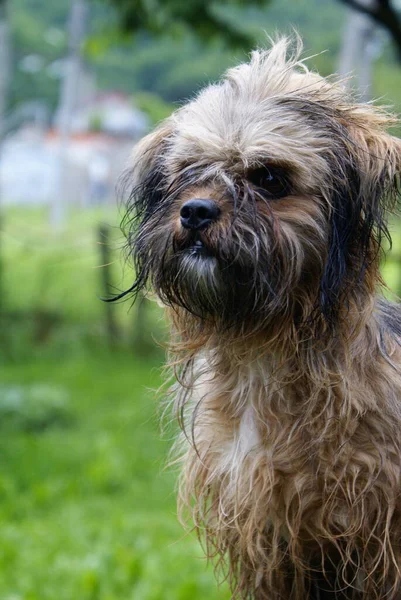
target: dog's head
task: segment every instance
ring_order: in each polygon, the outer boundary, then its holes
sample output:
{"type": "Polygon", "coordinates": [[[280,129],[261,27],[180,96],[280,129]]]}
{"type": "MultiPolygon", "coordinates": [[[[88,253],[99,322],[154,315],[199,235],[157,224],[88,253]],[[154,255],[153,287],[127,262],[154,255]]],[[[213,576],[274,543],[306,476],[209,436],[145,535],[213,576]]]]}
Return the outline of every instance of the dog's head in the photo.
{"type": "Polygon", "coordinates": [[[270,50],[253,52],[250,62],[229,70],[220,83],[208,87],[138,144],[134,152],[130,184],[132,190],[128,214],[130,248],[134,257],[137,279],[130,291],[136,292],[148,282],[165,304],[181,308],[216,327],[265,328],[284,319],[300,324],[316,316],[327,324],[336,320],[344,307],[371,294],[378,277],[377,266],[382,237],[388,235],[385,223],[386,208],[393,203],[397,189],[397,174],[400,164],[400,142],[384,132],[392,118],[378,107],[354,104],[340,85],[308,71],[299,57],[299,47],[288,57],[288,40],[281,39],[270,50]]]}

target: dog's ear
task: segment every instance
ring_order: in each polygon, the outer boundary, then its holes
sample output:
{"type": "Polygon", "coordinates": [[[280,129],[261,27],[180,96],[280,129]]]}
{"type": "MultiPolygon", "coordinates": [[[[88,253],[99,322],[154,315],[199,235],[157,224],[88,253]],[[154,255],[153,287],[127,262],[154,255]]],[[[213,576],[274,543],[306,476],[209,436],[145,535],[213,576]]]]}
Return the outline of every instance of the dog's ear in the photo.
{"type": "Polygon", "coordinates": [[[132,153],[130,161],[131,164],[128,175],[129,180],[128,182],[131,189],[131,194],[136,196],[135,200],[140,201],[142,195],[141,190],[145,191],[149,193],[151,189],[157,190],[158,186],[157,184],[163,170],[163,164],[166,153],[168,143],[172,133],[173,127],[170,119],[166,119],[153,131],[141,139],[135,146],[132,153]]]}
{"type": "Polygon", "coordinates": [[[391,239],[386,225],[388,213],[394,208],[399,194],[399,178],[401,170],[401,140],[386,133],[385,128],[393,123],[385,112],[370,105],[360,105],[338,118],[338,150],[333,161],[333,168],[330,198],[330,221],[329,244],[326,263],[320,286],[320,311],[329,323],[338,313],[340,308],[353,294],[355,298],[360,298],[364,290],[371,294],[378,277],[378,263],[384,240],[391,244],[391,239]]]}
{"type": "Polygon", "coordinates": [[[138,168],[148,171],[152,164],[159,154],[161,148],[172,133],[173,127],[170,119],[167,119],[162,122],[150,133],[144,137],[134,146],[131,158],[132,167],[136,172],[138,168]]]}
{"type": "Polygon", "coordinates": [[[150,216],[157,208],[162,200],[162,187],[165,182],[165,158],[168,152],[168,146],[173,130],[172,120],[166,119],[155,130],[141,139],[134,147],[130,160],[130,165],[120,182],[119,195],[123,201],[126,211],[122,225],[129,238],[137,224],[150,216]],[[127,228],[131,231],[127,234],[127,228]]]}
{"type": "Polygon", "coordinates": [[[111,301],[120,299],[130,294],[135,298],[138,293],[146,284],[149,273],[146,257],[146,250],[143,246],[141,237],[139,233],[140,229],[144,229],[150,217],[154,215],[162,202],[166,176],[164,163],[173,130],[172,120],[166,119],[154,131],[141,139],[135,146],[132,153],[129,167],[120,183],[119,194],[125,205],[125,214],[121,224],[121,228],[127,240],[126,248],[128,257],[133,260],[136,274],[136,279],[131,287],[127,290],[114,296],[111,301]]]}

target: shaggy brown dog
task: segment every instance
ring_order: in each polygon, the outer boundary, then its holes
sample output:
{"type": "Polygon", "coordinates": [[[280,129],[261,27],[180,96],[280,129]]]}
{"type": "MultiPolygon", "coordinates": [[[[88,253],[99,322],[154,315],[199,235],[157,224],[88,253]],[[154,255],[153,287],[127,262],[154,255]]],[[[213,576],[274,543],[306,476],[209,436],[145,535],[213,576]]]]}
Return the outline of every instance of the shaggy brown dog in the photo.
{"type": "Polygon", "coordinates": [[[179,382],[174,391],[183,435],[184,461],[181,500],[189,508],[209,555],[227,568],[234,598],[301,600],[309,598],[401,599],[401,325],[399,308],[377,296],[381,247],[389,237],[385,217],[396,202],[401,143],[384,131],[393,119],[379,107],[354,103],[339,83],[310,72],[299,58],[299,47],[289,54],[288,41],[282,38],[268,51],[253,52],[250,62],[229,70],[220,83],[208,87],[138,144],[134,155],[132,192],[128,215],[129,239],[138,277],[130,291],[136,292],[148,283],[167,307],[173,325],[175,362],[179,382]]]}

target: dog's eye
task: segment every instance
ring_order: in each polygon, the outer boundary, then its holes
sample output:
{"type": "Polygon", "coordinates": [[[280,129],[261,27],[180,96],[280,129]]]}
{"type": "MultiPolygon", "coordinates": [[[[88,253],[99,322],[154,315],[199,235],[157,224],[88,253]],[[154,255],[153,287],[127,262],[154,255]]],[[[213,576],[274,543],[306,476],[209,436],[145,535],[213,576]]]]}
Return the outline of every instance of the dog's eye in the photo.
{"type": "Polygon", "coordinates": [[[285,196],[289,193],[289,187],[288,182],[281,170],[274,167],[263,166],[252,170],[247,173],[247,178],[255,187],[259,188],[269,196],[273,198],[281,198],[285,196]]]}

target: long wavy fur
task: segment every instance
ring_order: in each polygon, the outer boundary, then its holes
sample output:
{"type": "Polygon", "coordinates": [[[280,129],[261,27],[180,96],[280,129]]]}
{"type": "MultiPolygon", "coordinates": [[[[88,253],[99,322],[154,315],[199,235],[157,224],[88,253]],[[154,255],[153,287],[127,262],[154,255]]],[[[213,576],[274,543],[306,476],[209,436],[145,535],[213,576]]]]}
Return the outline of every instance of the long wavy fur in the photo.
{"type": "Polygon", "coordinates": [[[172,326],[171,360],[178,382],[171,391],[183,434],[177,445],[183,464],[180,491],[180,509],[188,511],[207,552],[229,578],[234,598],[262,600],[346,599],[371,600],[401,598],[401,324],[399,307],[378,297],[380,255],[389,237],[386,221],[398,198],[401,143],[384,131],[395,119],[379,107],[358,104],[344,92],[340,83],[311,73],[300,59],[300,44],[290,53],[291,41],[281,38],[267,51],[254,51],[250,62],[230,70],[221,82],[208,88],[141,142],[134,152],[126,223],[130,251],[134,257],[137,279],[129,291],[136,292],[149,284],[167,307],[172,326]],[[179,207],[190,197],[211,197],[221,208],[221,218],[200,234],[208,252],[207,260],[191,248],[193,233],[184,230],[179,223],[179,207]],[[274,199],[252,183],[250,174],[267,163],[285,173],[288,188],[284,198],[274,199]]]}

